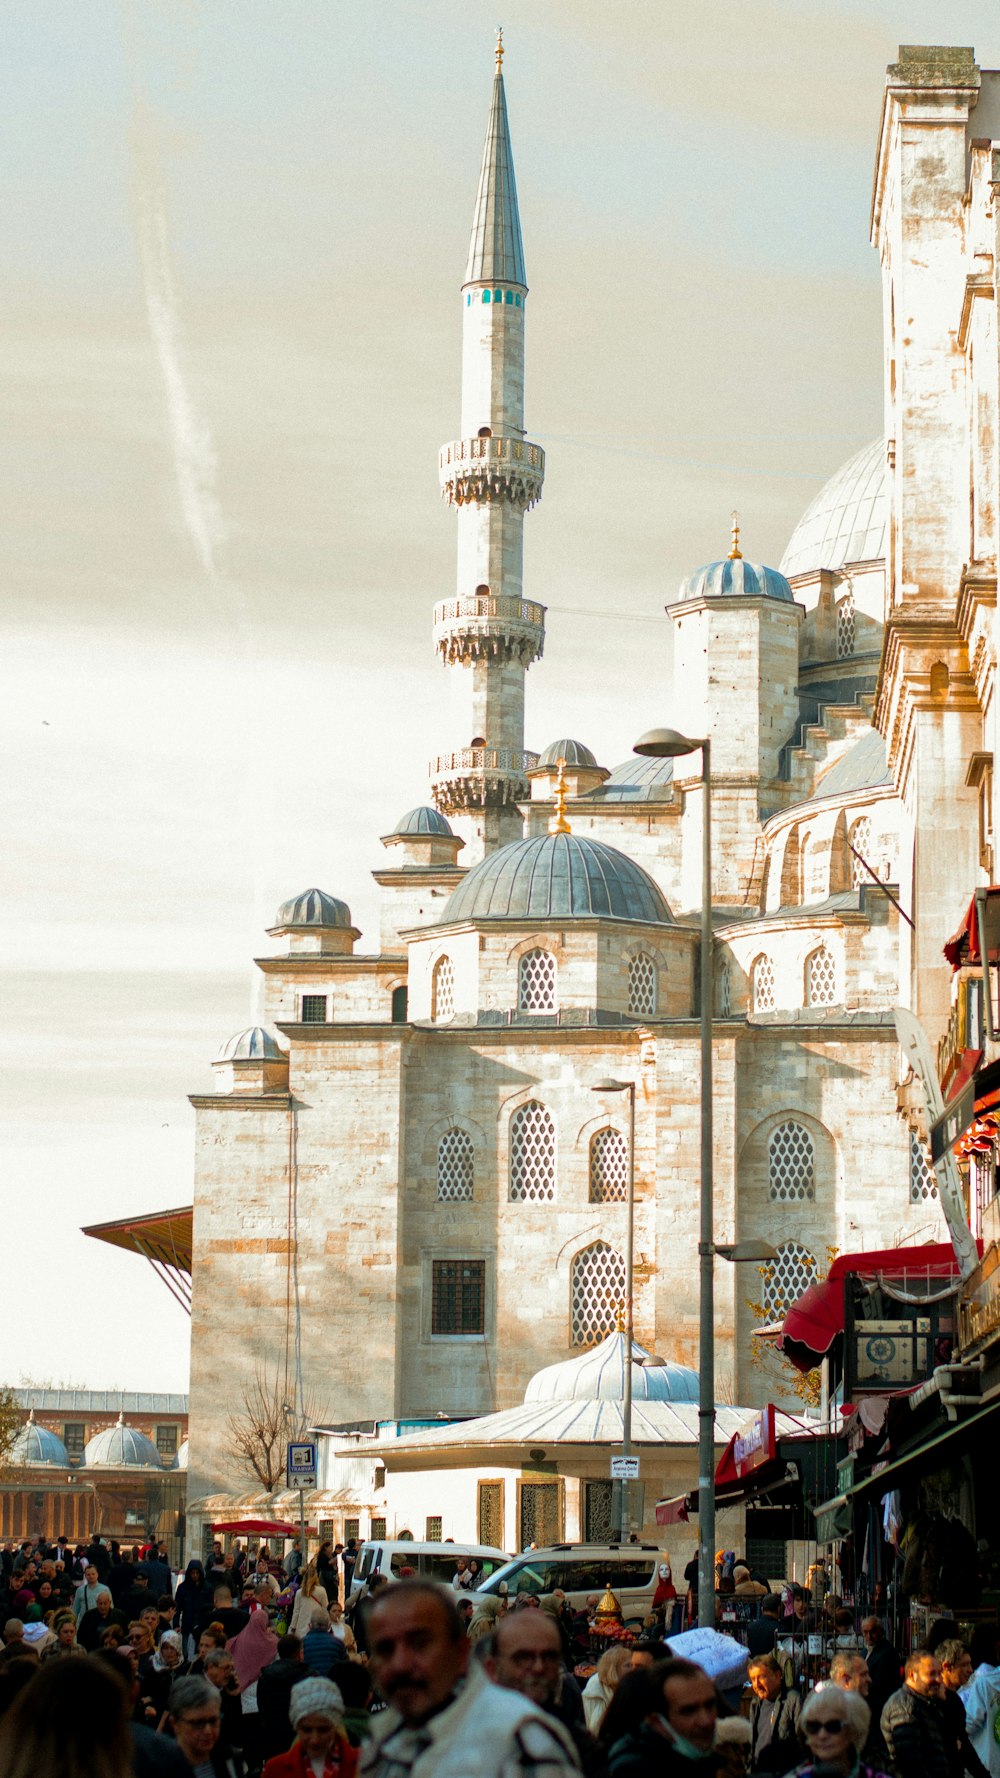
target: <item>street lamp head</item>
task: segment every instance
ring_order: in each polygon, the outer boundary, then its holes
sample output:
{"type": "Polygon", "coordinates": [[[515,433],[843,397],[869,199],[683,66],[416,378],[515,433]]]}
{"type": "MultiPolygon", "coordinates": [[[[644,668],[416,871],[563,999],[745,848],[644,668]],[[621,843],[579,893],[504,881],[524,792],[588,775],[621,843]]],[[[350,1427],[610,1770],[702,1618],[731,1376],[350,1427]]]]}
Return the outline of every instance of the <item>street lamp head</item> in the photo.
{"type": "Polygon", "coordinates": [[[731,1244],[717,1244],[714,1251],[721,1257],[734,1263],[754,1261],[764,1262],[776,1260],[778,1256],[774,1247],[762,1239],[753,1238],[731,1244]]]}
{"type": "Polygon", "coordinates": [[[591,1084],[590,1090],[594,1092],[628,1092],[633,1083],[620,1080],[610,1077],[603,1077],[591,1084]]]}
{"type": "Polygon", "coordinates": [[[638,755],[661,758],[676,758],[685,756],[701,748],[705,743],[700,739],[691,739],[672,729],[654,729],[644,734],[633,746],[633,752],[638,755]]]}

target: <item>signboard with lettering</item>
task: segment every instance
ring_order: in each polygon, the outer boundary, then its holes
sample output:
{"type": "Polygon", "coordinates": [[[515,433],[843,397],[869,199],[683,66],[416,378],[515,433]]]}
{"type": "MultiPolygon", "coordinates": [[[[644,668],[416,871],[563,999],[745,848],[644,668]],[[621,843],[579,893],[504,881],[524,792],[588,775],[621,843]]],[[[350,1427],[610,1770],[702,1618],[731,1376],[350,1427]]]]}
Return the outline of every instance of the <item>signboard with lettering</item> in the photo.
{"type": "Polygon", "coordinates": [[[638,1455],[612,1455],[610,1461],[610,1474],[613,1479],[633,1480],[638,1479],[640,1471],[640,1460],[638,1455]]]}
{"type": "Polygon", "coordinates": [[[737,1475],[741,1477],[776,1457],[775,1407],[769,1403],[746,1423],[736,1435],[733,1446],[733,1459],[737,1475]]]}
{"type": "Polygon", "coordinates": [[[288,1488],[313,1489],[317,1487],[317,1446],[315,1441],[298,1441],[287,1444],[287,1484],[288,1488]]]}

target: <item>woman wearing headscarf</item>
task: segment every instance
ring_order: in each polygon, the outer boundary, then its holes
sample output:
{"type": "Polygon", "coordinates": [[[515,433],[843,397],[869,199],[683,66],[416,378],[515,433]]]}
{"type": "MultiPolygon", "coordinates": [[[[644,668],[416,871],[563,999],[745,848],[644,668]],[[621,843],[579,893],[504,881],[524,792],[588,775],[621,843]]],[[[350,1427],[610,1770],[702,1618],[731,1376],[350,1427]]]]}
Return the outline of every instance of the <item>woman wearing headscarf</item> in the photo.
{"type": "Polygon", "coordinates": [[[179,1584],[175,1596],[178,1626],[184,1640],[184,1649],[189,1659],[196,1653],[195,1643],[197,1623],[213,1605],[213,1592],[206,1582],[203,1564],[196,1559],[188,1563],[184,1577],[179,1584]]]}
{"type": "Polygon", "coordinates": [[[257,1699],[257,1685],[261,1672],[276,1659],[279,1639],[269,1628],[267,1611],[259,1610],[252,1613],[246,1626],[226,1643],[226,1650],[232,1657],[237,1680],[240,1686],[240,1699],[243,1715],[241,1744],[251,1770],[257,1771],[260,1761],[261,1724],[257,1699]]]}
{"type": "Polygon", "coordinates": [[[313,1614],[312,1606],[317,1604],[326,1609],[329,1603],[328,1593],[320,1581],[317,1566],[310,1562],[305,1569],[301,1585],[295,1596],[289,1626],[290,1633],[304,1637],[309,1628],[313,1614]]]}
{"type": "Polygon", "coordinates": [[[330,1680],[320,1677],[311,1677],[292,1688],[289,1705],[289,1716],[296,1738],[290,1750],[267,1761],[263,1769],[263,1778],[354,1778],[358,1761],[358,1751],[350,1744],[343,1726],[344,1704],[339,1688],[330,1680]]]}
{"type": "Polygon", "coordinates": [[[154,1728],[159,1724],[166,1709],[171,1685],[188,1671],[188,1663],[184,1662],[182,1638],[178,1631],[169,1630],[162,1633],[159,1644],[154,1653],[144,1683],[144,1695],[149,1699],[156,1717],[148,1725],[154,1728]]]}
{"type": "Polygon", "coordinates": [[[501,1617],[504,1601],[497,1595],[484,1594],[477,1597],[474,1610],[467,1629],[467,1640],[473,1645],[483,1637],[492,1634],[496,1629],[501,1617]]]}

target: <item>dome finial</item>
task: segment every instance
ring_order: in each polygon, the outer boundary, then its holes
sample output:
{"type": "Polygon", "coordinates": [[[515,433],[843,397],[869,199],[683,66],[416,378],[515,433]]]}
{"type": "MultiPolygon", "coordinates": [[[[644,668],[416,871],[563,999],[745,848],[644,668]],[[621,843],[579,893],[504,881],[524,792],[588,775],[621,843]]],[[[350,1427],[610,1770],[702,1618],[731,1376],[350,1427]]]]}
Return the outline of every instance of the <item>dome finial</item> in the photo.
{"type": "Polygon", "coordinates": [[[566,757],[560,756],[557,762],[558,772],[555,788],[555,811],[549,822],[549,834],[569,834],[571,830],[566,814],[566,800],[567,788],[565,775],[566,757]]]}
{"type": "Polygon", "coordinates": [[[499,23],[496,28],[496,48],[495,52],[496,68],[498,73],[502,73],[502,64],[504,55],[503,36],[503,27],[499,23]]]}
{"type": "Polygon", "coordinates": [[[626,1325],[624,1304],[620,1304],[616,1310],[616,1330],[621,1336],[626,1333],[626,1325]]]}
{"type": "Polygon", "coordinates": [[[740,548],[740,528],[738,511],[734,509],[732,513],[732,540],[728,560],[742,559],[742,552],[740,548]]]}

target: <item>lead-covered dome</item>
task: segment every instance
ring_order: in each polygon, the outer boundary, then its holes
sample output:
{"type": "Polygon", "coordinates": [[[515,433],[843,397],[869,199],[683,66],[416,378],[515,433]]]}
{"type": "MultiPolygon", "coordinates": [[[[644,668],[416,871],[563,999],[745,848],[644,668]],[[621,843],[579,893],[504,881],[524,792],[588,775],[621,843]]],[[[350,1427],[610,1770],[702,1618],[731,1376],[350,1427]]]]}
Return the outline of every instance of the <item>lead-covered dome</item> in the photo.
{"type": "Polygon", "coordinates": [[[799,519],[781,560],[781,573],[790,577],[822,569],[837,570],[846,563],[876,560],[885,557],[889,509],[884,441],[880,438],[860,449],[827,481],[799,519]]]}
{"type": "Polygon", "coordinates": [[[317,888],[310,888],[282,903],[276,914],[273,929],[352,928],[351,911],[346,903],[317,888]]]}
{"type": "Polygon", "coordinates": [[[559,760],[563,759],[567,767],[597,769],[596,756],[589,748],[575,740],[566,738],[551,742],[538,757],[538,768],[549,768],[558,766],[559,760]]]}
{"type": "MultiPolygon", "coordinates": [[[[615,1331],[585,1354],[543,1368],[530,1379],[524,1397],[525,1404],[573,1400],[623,1400],[626,1334],[615,1331]]],[[[676,1402],[697,1402],[699,1394],[698,1372],[667,1360],[651,1360],[648,1351],[633,1340],[631,1374],[633,1400],[676,1402]]]]}
{"type": "Polygon", "coordinates": [[[144,1468],[162,1469],[163,1465],[155,1445],[143,1432],[127,1424],[121,1415],[116,1423],[98,1433],[87,1442],[84,1453],[85,1467],[144,1468]]]}
{"type": "Polygon", "coordinates": [[[216,1058],[217,1062],[256,1060],[287,1060],[287,1052],[281,1048],[272,1034],[263,1027],[254,1026],[237,1033],[222,1045],[216,1058]]]}
{"type": "Polygon", "coordinates": [[[794,594],[784,574],[766,565],[752,562],[740,555],[712,562],[698,569],[683,582],[678,597],[678,602],[696,598],[765,597],[794,604],[794,594]]]}
{"type": "Polygon", "coordinates": [[[627,856],[606,844],[571,834],[551,834],[515,842],[499,849],[470,870],[451,896],[442,914],[442,923],[473,919],[508,920],[526,918],[542,920],[601,917],[662,924],[673,923],[669,907],[654,880],[627,856]]]}
{"type": "Polygon", "coordinates": [[[64,1467],[70,1463],[68,1452],[61,1438],[55,1432],[35,1422],[33,1412],[17,1434],[8,1454],[10,1463],[16,1465],[27,1465],[43,1464],[64,1467]]]}
{"type": "Polygon", "coordinates": [[[421,805],[410,810],[400,818],[392,830],[392,834],[398,836],[439,836],[454,839],[454,833],[446,817],[438,810],[430,805],[421,805]]]}

